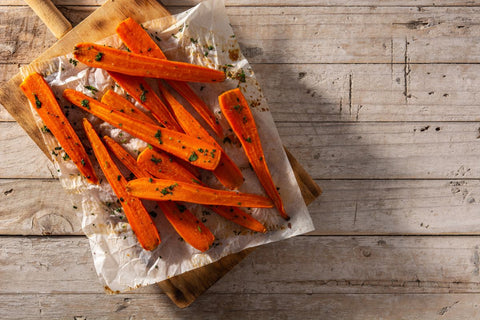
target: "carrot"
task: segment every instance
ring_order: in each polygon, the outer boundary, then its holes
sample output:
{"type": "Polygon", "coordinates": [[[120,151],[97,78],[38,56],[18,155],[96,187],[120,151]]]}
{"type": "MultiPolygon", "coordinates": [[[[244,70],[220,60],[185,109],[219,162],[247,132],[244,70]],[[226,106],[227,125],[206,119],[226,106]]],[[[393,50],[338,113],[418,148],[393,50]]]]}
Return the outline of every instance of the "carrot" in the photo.
{"type": "MultiPolygon", "coordinates": [[[[181,237],[193,247],[203,252],[209,249],[213,242],[215,237],[208,228],[191,213],[186,207],[181,204],[167,201],[159,201],[157,204],[167,219],[181,237]]],[[[137,162],[130,154],[111,138],[105,135],[104,140],[108,147],[119,160],[138,178],[150,178],[151,176],[147,171],[138,166],[137,162]]]]}
{"type": "MultiPolygon", "coordinates": [[[[167,59],[163,52],[142,27],[131,18],[127,18],[118,25],[116,31],[118,35],[131,51],[137,54],[141,54],[145,56],[161,59],[167,59]]],[[[191,89],[187,83],[179,81],[167,80],[168,84],[187,100],[219,137],[223,137],[223,131],[221,126],[218,122],[211,110],[195,92],[191,89]]]]}
{"type": "MultiPolygon", "coordinates": [[[[173,159],[164,153],[149,149],[146,149],[141,152],[137,159],[138,165],[155,177],[162,179],[169,179],[187,182],[192,182],[204,186],[201,182],[173,159]]],[[[260,222],[244,211],[237,207],[213,206],[208,206],[206,207],[219,215],[237,224],[252,230],[255,231],[264,233],[268,230],[260,222]]]]}
{"type": "MultiPolygon", "coordinates": [[[[124,113],[135,118],[140,121],[145,121],[155,125],[157,125],[157,123],[140,110],[127,100],[118,94],[111,90],[108,90],[104,95],[100,101],[113,109],[124,113]]],[[[178,159],[182,164],[186,168],[196,176],[199,176],[198,168],[192,165],[188,162],[178,159]]]]}
{"type": "Polygon", "coordinates": [[[139,54],[143,54],[147,56],[154,57],[161,59],[166,59],[166,57],[162,51],[157,45],[150,37],[148,33],[142,28],[142,26],[129,17],[121,22],[116,28],[116,32],[128,48],[130,50],[135,53],[139,54]]]}
{"type": "Polygon", "coordinates": [[[88,66],[125,74],[133,76],[156,78],[160,78],[183,81],[198,82],[220,82],[225,80],[225,74],[221,71],[182,62],[170,61],[163,59],[152,58],[137,54],[92,43],[80,43],[75,46],[74,53],[75,58],[88,66]]]}
{"type": "Polygon", "coordinates": [[[161,93],[175,115],[178,122],[186,134],[190,135],[213,145],[218,149],[222,151],[222,156],[219,164],[213,173],[224,186],[230,189],[236,189],[243,183],[244,179],[242,173],[238,167],[222,148],[187,110],[183,107],[163,85],[159,81],[158,85],[161,93]]]}
{"type": "Polygon", "coordinates": [[[174,155],[196,166],[209,170],[214,170],[218,165],[221,155],[221,151],[216,149],[212,145],[199,140],[184,134],[157,126],[145,122],[139,121],[120,112],[113,110],[108,106],[75,90],[70,89],[66,89],[63,94],[67,100],[84,110],[94,115],[120,129],[156,147],[174,155]]]}
{"type": "Polygon", "coordinates": [[[222,112],[240,141],[252,167],[257,175],[260,182],[269,196],[273,201],[281,216],[288,220],[289,218],[286,212],[281,198],[276,188],[267,165],[255,122],[248,104],[240,89],[238,88],[223,93],[219,97],[219,101],[222,112]]]}
{"type": "Polygon", "coordinates": [[[104,145],[88,120],[84,118],[83,125],[86,133],[96,157],[105,176],[112,188],[114,192],[120,200],[120,203],[124,211],[128,221],[140,244],[144,249],[150,251],[155,249],[161,241],[158,231],[149,214],[143,205],[141,200],[127,193],[125,190],[127,182],[113,161],[104,145]]]}
{"type": "MultiPolygon", "coordinates": [[[[43,121],[48,128],[55,137],[65,152],[64,159],[70,158],[77,167],[81,174],[92,184],[98,184],[98,180],[89,157],[79,138],[61,109],[52,90],[40,74],[36,73],[31,73],[20,85],[20,87],[43,121]]],[[[52,155],[58,155],[60,151],[52,150],[52,155]]]]}
{"type": "Polygon", "coordinates": [[[126,114],[127,115],[137,119],[137,120],[147,122],[156,125],[156,122],[148,116],[141,110],[139,109],[133,104],[112,90],[108,90],[102,97],[101,102],[107,105],[112,109],[126,114]]]}
{"type": "Polygon", "coordinates": [[[169,129],[182,132],[181,128],[168,109],[145,80],[143,77],[134,77],[114,72],[108,72],[115,82],[116,82],[130,95],[145,108],[149,110],[158,122],[163,126],[169,129]]]}
{"type": "Polygon", "coordinates": [[[270,208],[274,205],[270,199],[256,194],[241,193],[233,191],[217,190],[201,186],[193,182],[188,183],[182,181],[166,179],[153,179],[142,178],[129,181],[126,188],[127,192],[133,196],[145,199],[164,201],[168,200],[181,201],[203,204],[247,207],[270,208]]]}

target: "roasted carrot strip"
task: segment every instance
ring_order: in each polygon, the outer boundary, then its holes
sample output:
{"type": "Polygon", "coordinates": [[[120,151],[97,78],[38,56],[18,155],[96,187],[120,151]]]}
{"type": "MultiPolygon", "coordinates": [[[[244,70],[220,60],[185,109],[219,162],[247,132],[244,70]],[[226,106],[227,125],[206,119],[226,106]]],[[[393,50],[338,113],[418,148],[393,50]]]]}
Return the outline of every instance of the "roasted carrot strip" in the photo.
{"type": "MultiPolygon", "coordinates": [[[[171,158],[164,153],[149,149],[146,149],[141,152],[137,159],[138,165],[153,175],[154,177],[162,179],[168,179],[196,183],[202,186],[205,186],[188,171],[171,158]]],[[[255,231],[265,233],[266,229],[264,225],[254,218],[249,214],[237,207],[213,206],[208,206],[206,207],[221,216],[237,224],[252,230],[255,231]]]]}
{"type": "MultiPolygon", "coordinates": [[[[70,158],[77,167],[80,172],[90,183],[97,184],[98,180],[90,160],[83,145],[66,117],[62,111],[50,87],[40,74],[36,73],[32,73],[21,83],[20,87],[43,121],[48,128],[55,137],[65,152],[65,159],[70,158]]],[[[59,152],[52,151],[53,154],[58,154],[59,152]]]]}
{"type": "Polygon", "coordinates": [[[74,50],[74,55],[76,59],[88,66],[125,74],[133,76],[156,78],[160,78],[183,81],[196,82],[220,82],[225,80],[225,74],[220,71],[182,62],[170,61],[163,59],[152,58],[137,54],[92,43],[78,43],[74,50]]]}
{"type": "MultiPolygon", "coordinates": [[[[181,237],[193,247],[203,252],[209,249],[213,242],[215,237],[207,227],[194,215],[184,206],[178,203],[166,201],[159,201],[157,204],[167,219],[181,237]]],[[[152,177],[147,171],[138,166],[137,162],[130,154],[111,138],[105,135],[104,140],[108,147],[121,162],[138,178],[148,178],[152,177]]]]}
{"type": "Polygon", "coordinates": [[[137,119],[137,120],[147,122],[156,125],[156,122],[148,116],[141,110],[139,109],[133,104],[112,90],[108,90],[102,97],[101,102],[107,105],[112,109],[126,114],[127,115],[137,119]]]}
{"type": "Polygon", "coordinates": [[[150,37],[148,33],[142,28],[142,26],[129,17],[121,22],[116,28],[116,32],[120,38],[131,51],[138,54],[144,54],[144,55],[161,59],[166,59],[166,57],[162,51],[157,45],[150,37]]]}
{"type": "Polygon", "coordinates": [[[248,104],[240,89],[238,88],[223,93],[219,97],[219,101],[222,112],[240,141],[252,167],[257,175],[260,182],[269,196],[273,201],[281,216],[288,220],[289,218],[286,212],[281,198],[276,188],[267,165],[255,122],[248,104]]]}
{"type": "Polygon", "coordinates": [[[66,89],[63,94],[66,99],[77,106],[122,130],[156,147],[174,155],[196,166],[209,170],[214,170],[218,165],[221,155],[221,151],[216,149],[212,145],[181,133],[150,124],[146,122],[139,121],[120,112],[113,110],[108,106],[75,90],[70,89],[66,89]]]}
{"type": "Polygon", "coordinates": [[[104,145],[88,120],[84,119],[83,124],[85,131],[90,142],[95,155],[106,178],[115,193],[119,199],[128,221],[140,244],[146,250],[154,250],[160,242],[160,236],[156,227],[149,214],[143,205],[141,200],[129,194],[125,191],[127,182],[113,161],[104,145]]]}
{"type": "Polygon", "coordinates": [[[149,110],[158,122],[163,126],[169,129],[182,132],[182,130],[178,123],[164,104],[145,80],[143,77],[134,77],[114,72],[108,72],[115,82],[116,82],[132,97],[145,108],[149,110]]]}
{"type": "Polygon", "coordinates": [[[213,173],[224,186],[230,189],[236,189],[243,183],[244,179],[242,173],[238,167],[222,148],[190,113],[183,107],[163,85],[159,81],[158,85],[161,93],[175,115],[178,122],[186,134],[196,137],[215,146],[217,149],[222,151],[222,156],[219,164],[213,173]]]}
{"type": "MultiPolygon", "coordinates": [[[[162,51],[143,28],[131,18],[128,18],[120,23],[117,27],[116,32],[121,39],[132,52],[159,59],[166,59],[166,57],[162,51]]],[[[203,101],[190,87],[187,83],[179,81],[167,80],[168,84],[187,100],[219,137],[223,137],[223,131],[221,126],[218,122],[210,108],[203,101]]]]}
{"type": "Polygon", "coordinates": [[[137,162],[140,167],[148,172],[155,177],[166,179],[176,180],[201,184],[201,182],[189,171],[179,163],[171,156],[164,152],[147,148],[140,153],[137,158],[137,162]]]}
{"type": "Polygon", "coordinates": [[[166,179],[153,179],[142,178],[129,181],[126,188],[127,192],[133,196],[145,199],[164,201],[168,200],[181,201],[203,204],[229,206],[247,207],[270,208],[274,206],[270,199],[256,194],[241,193],[233,191],[218,190],[204,187],[192,182],[189,183],[181,181],[166,179]]]}

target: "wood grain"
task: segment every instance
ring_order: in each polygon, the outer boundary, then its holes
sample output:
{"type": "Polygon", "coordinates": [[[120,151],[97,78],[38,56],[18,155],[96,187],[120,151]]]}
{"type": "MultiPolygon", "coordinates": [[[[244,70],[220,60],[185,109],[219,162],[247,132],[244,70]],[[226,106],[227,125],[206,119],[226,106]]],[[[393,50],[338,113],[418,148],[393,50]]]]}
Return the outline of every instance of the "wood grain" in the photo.
{"type": "MultiPolygon", "coordinates": [[[[324,190],[323,196],[309,206],[309,211],[317,229],[309,234],[319,236],[326,235],[448,235],[452,234],[465,235],[479,235],[480,218],[478,214],[480,194],[480,183],[475,179],[454,179],[450,180],[315,180],[324,190]]],[[[81,235],[81,222],[73,205],[80,207],[79,203],[72,202],[65,194],[58,181],[53,179],[0,179],[0,235],[81,235]]]]}
{"type": "MultiPolygon", "coordinates": [[[[461,65],[451,64],[409,64],[409,74],[405,76],[405,65],[369,64],[280,64],[276,65],[266,64],[254,64],[253,68],[267,98],[275,121],[281,122],[364,122],[419,121],[423,122],[434,121],[465,121],[478,122],[480,118],[477,89],[480,85],[480,65],[476,64],[461,65]]],[[[16,65],[0,65],[0,70],[5,72],[0,78],[6,79],[16,73],[17,69],[16,65]]],[[[0,107],[0,121],[14,121],[7,111],[0,107]]]]}
{"type": "Polygon", "coordinates": [[[188,309],[174,309],[168,306],[168,300],[164,295],[150,294],[107,296],[103,294],[66,295],[56,294],[26,294],[19,297],[14,294],[1,295],[3,303],[0,307],[0,312],[6,315],[5,320],[18,319],[17,316],[23,319],[75,319],[79,320],[90,319],[188,319],[280,319],[296,319],[315,320],[319,319],[332,320],[346,319],[350,320],[367,319],[475,319],[479,312],[478,301],[480,294],[361,294],[256,294],[210,294],[199,299],[197,303],[188,309]],[[103,307],[86,309],[84,305],[100,305],[103,307]]]}
{"type": "MultiPolygon", "coordinates": [[[[285,146],[301,160],[306,171],[315,179],[478,179],[480,175],[480,150],[477,148],[480,124],[473,122],[365,122],[357,123],[277,122],[276,124],[281,138],[285,146]]],[[[22,144],[33,146],[28,138],[14,122],[0,122],[0,151],[4,159],[0,164],[1,178],[50,178],[55,172],[50,169],[47,157],[30,158],[32,154],[41,154],[33,148],[25,149],[13,147],[22,144]],[[27,166],[17,159],[25,159],[27,166]]]]}
{"type": "MultiPolygon", "coordinates": [[[[356,63],[404,64],[406,59],[410,63],[478,63],[480,59],[480,48],[469,45],[478,41],[479,26],[475,22],[480,16],[479,7],[426,7],[422,8],[398,6],[392,7],[342,7],[300,6],[282,7],[228,7],[227,11],[234,31],[239,40],[243,52],[251,63],[356,63]]],[[[29,63],[38,56],[38,50],[22,50],[26,47],[47,49],[55,40],[37,17],[33,16],[28,8],[4,6],[0,12],[0,28],[7,32],[0,34],[0,43],[4,43],[3,50],[0,50],[0,63],[5,63],[14,59],[18,63],[29,63]],[[16,23],[9,24],[12,19],[16,23]]],[[[92,12],[96,7],[67,7],[64,11],[73,20],[79,21],[92,12]]],[[[184,11],[186,7],[170,7],[173,13],[184,11]]],[[[65,47],[70,50],[76,42],[71,42],[65,47]]],[[[101,24],[101,28],[107,31],[110,26],[101,24]]],[[[99,26],[91,25],[92,31],[99,26]]],[[[78,35],[79,39],[85,35],[78,35]]]]}
{"type": "MultiPolygon", "coordinates": [[[[421,237],[379,236],[364,237],[346,236],[325,237],[302,236],[260,247],[229,272],[206,293],[227,294],[313,294],[326,293],[364,294],[479,293],[480,285],[479,264],[478,260],[480,240],[478,236],[421,237]]],[[[76,294],[103,293],[103,287],[97,279],[87,239],[83,237],[5,237],[0,237],[1,252],[0,259],[0,272],[2,279],[1,294],[76,294]]],[[[159,289],[153,286],[131,293],[157,293],[159,289]]]]}

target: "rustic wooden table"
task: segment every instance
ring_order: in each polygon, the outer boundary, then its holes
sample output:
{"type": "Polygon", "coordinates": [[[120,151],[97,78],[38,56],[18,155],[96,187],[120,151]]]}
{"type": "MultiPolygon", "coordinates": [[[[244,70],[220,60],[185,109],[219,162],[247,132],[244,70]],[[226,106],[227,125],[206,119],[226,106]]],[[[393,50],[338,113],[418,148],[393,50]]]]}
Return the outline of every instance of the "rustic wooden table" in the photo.
{"type": "MultiPolygon", "coordinates": [[[[156,287],[145,288],[128,294],[105,295],[95,273],[87,241],[80,230],[80,222],[56,179],[52,165],[4,109],[0,109],[0,319],[123,319],[178,318],[201,319],[471,319],[479,318],[480,258],[480,107],[476,91],[480,86],[480,25],[480,2],[436,0],[307,0],[300,2],[293,0],[227,0],[227,10],[234,30],[263,87],[284,143],[325,191],[309,208],[317,230],[310,234],[259,248],[230,272],[187,309],[179,309],[156,287]]],[[[0,0],[0,81],[6,81],[18,71],[18,66],[28,63],[54,43],[55,39],[33,12],[20,0],[0,0]]],[[[100,5],[102,0],[56,0],[62,11],[75,25],[100,5]]],[[[173,14],[191,7],[197,0],[169,0],[163,2],[173,14]]]]}

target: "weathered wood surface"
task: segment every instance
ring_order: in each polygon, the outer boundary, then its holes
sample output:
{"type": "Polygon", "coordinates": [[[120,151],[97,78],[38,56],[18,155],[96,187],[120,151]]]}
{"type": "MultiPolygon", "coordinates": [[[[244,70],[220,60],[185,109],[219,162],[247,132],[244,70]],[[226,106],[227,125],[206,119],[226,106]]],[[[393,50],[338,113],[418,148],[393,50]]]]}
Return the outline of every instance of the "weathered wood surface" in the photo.
{"type": "MultiPolygon", "coordinates": [[[[232,26],[242,45],[246,55],[252,63],[371,63],[404,64],[406,59],[409,63],[474,63],[480,60],[480,49],[470,44],[478,40],[479,25],[475,23],[480,14],[479,7],[402,7],[302,7],[294,6],[287,9],[283,7],[229,7],[227,11],[231,20],[232,26]]],[[[11,55],[19,63],[28,63],[38,56],[36,49],[47,49],[55,40],[29,8],[20,6],[3,6],[0,15],[0,25],[5,31],[0,37],[3,47],[0,53],[0,62],[6,63],[11,55]],[[36,48],[26,52],[25,47],[36,48]],[[8,21],[16,21],[9,25],[8,21]]],[[[81,20],[93,11],[96,7],[65,7],[64,12],[77,21],[81,20]]],[[[173,13],[184,10],[184,7],[170,7],[173,13]]]]}
{"type": "MultiPolygon", "coordinates": [[[[86,239],[80,236],[80,221],[72,204],[54,178],[56,170],[0,106],[0,227],[0,288],[2,317],[33,319],[43,318],[112,319],[136,318],[343,319],[474,319],[480,316],[478,305],[480,281],[479,275],[480,185],[479,149],[480,107],[478,101],[479,73],[480,1],[387,0],[383,1],[359,0],[296,1],[288,0],[226,0],[228,14],[245,54],[251,62],[267,97],[284,143],[324,190],[322,197],[309,208],[317,229],[309,235],[259,248],[236,267],[186,310],[176,309],[157,287],[151,287],[119,296],[105,296],[94,271],[86,239]],[[50,233],[59,237],[36,237],[50,233]]],[[[0,82],[5,82],[18,71],[16,66],[29,62],[56,40],[21,0],[2,0],[0,4],[0,82]]],[[[56,0],[61,10],[75,25],[97,8],[104,0],[56,0]]],[[[200,2],[196,0],[165,1],[170,11],[178,12],[200,2]]]]}
{"type": "Polygon", "coordinates": [[[149,287],[127,294],[112,296],[104,294],[95,274],[86,239],[77,237],[37,238],[1,237],[0,244],[2,249],[0,257],[2,282],[0,311],[3,319],[74,319],[123,319],[128,317],[165,319],[178,318],[211,319],[428,319],[475,319],[478,314],[479,283],[478,262],[478,248],[480,241],[477,237],[302,237],[259,248],[229,273],[188,309],[181,310],[172,306],[169,300],[155,287],[149,287]],[[311,253],[307,256],[303,253],[307,250],[311,253]],[[23,256],[16,255],[21,249],[23,256]]]}
{"type": "MultiPolygon", "coordinates": [[[[310,235],[399,235],[480,234],[480,218],[479,212],[480,186],[478,180],[451,179],[453,180],[315,180],[317,184],[322,186],[324,190],[323,196],[308,207],[316,228],[310,235]]],[[[69,199],[57,180],[51,179],[0,179],[0,234],[9,235],[81,235],[81,222],[77,215],[78,211],[73,206],[80,207],[79,203],[69,199]]]]}
{"type": "MultiPolygon", "coordinates": [[[[460,179],[464,178],[475,179],[480,178],[480,149],[475,146],[480,145],[479,134],[480,123],[471,122],[426,122],[404,123],[400,122],[350,123],[284,122],[277,122],[277,128],[286,147],[299,158],[301,163],[314,179],[460,179]]],[[[0,122],[0,148],[3,160],[0,164],[0,174],[5,178],[50,178],[56,173],[48,159],[35,149],[34,145],[15,122],[0,122]],[[24,144],[27,148],[18,148],[24,144]]]]}
{"type": "MultiPolygon", "coordinates": [[[[364,293],[480,293],[479,257],[480,236],[421,237],[379,236],[362,237],[348,236],[301,236],[296,238],[263,246],[254,251],[207,292],[222,294],[263,294],[364,293]]],[[[103,293],[103,288],[96,277],[87,239],[83,237],[13,237],[5,236],[0,238],[1,252],[0,256],[2,281],[0,294],[25,293],[49,293],[82,294],[103,293]]],[[[155,293],[159,290],[154,286],[131,293],[155,293]]]]}

